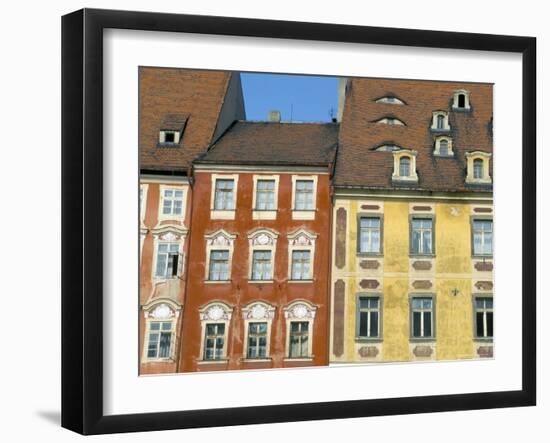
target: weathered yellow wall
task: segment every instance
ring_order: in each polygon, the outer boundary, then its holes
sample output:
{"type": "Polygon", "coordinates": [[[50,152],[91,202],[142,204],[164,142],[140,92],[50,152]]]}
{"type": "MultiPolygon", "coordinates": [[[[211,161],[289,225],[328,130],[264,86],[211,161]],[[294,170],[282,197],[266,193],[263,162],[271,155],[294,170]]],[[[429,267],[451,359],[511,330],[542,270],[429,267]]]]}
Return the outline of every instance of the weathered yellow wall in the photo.
{"type": "Polygon", "coordinates": [[[379,260],[382,266],[379,270],[364,270],[359,264],[364,257],[357,256],[357,215],[362,211],[361,206],[367,199],[358,199],[336,200],[335,210],[339,205],[344,205],[347,211],[346,264],[344,269],[338,269],[333,265],[332,282],[340,279],[346,282],[345,297],[346,301],[344,353],[340,358],[333,357],[333,361],[366,361],[358,356],[358,348],[363,345],[356,343],[356,296],[358,292],[370,292],[359,285],[362,279],[376,279],[380,281],[380,287],[369,291],[382,295],[382,341],[378,344],[381,354],[375,361],[406,361],[415,358],[411,353],[410,326],[409,298],[411,294],[430,294],[434,296],[435,306],[435,327],[434,358],[440,360],[475,358],[473,324],[471,236],[470,220],[472,212],[471,204],[464,201],[422,201],[419,205],[433,206],[435,218],[435,256],[432,270],[421,273],[411,268],[411,259],[409,255],[409,217],[411,213],[411,201],[369,198],[368,203],[379,203],[383,210],[383,256],[372,258],[379,260]],[[411,285],[415,279],[428,279],[434,284],[429,290],[416,290],[411,285]]]}

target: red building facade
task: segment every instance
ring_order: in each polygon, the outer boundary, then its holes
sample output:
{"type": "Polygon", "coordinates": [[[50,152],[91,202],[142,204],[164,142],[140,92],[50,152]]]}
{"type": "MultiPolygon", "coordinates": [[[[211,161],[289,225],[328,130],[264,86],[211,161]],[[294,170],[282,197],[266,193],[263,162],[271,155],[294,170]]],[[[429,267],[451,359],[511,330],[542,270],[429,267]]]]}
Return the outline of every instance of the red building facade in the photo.
{"type": "Polygon", "coordinates": [[[328,365],[328,292],[330,261],[330,181],[336,153],[337,124],[305,124],[272,122],[258,123],[241,121],[233,124],[211,147],[208,152],[194,162],[193,204],[192,208],[187,285],[180,345],[179,372],[328,365]]]}

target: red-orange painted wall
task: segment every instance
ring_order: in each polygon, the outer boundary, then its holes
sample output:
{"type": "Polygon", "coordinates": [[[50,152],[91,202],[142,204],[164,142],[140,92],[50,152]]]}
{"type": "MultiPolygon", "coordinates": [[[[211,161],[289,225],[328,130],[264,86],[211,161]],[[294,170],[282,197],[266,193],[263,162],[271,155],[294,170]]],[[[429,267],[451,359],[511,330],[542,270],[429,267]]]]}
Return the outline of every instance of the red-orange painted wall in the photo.
{"type": "MultiPolygon", "coordinates": [[[[329,300],[328,291],[329,267],[330,199],[329,174],[318,174],[316,200],[316,215],[314,220],[293,220],[291,207],[292,191],[292,176],[300,173],[280,173],[276,220],[252,220],[253,173],[239,173],[235,220],[211,220],[210,214],[212,178],[210,172],[196,171],[193,193],[193,206],[191,220],[187,290],[184,304],[179,372],[192,371],[328,365],[328,332],[329,300]],[[201,322],[199,316],[199,308],[215,300],[224,302],[234,308],[227,336],[227,364],[196,364],[201,358],[201,322]],[[304,299],[315,305],[317,309],[313,326],[313,358],[311,362],[285,361],[286,323],[283,310],[288,304],[299,299],[304,299]],[[272,325],[270,351],[271,362],[261,362],[247,363],[242,361],[245,331],[241,308],[254,301],[263,301],[276,307],[272,325]],[[209,284],[204,282],[206,271],[206,235],[221,228],[238,237],[235,239],[230,282],[226,283],[209,284]],[[250,266],[248,233],[257,228],[268,228],[278,232],[277,247],[273,264],[273,283],[249,283],[250,266]],[[313,281],[306,283],[288,283],[288,234],[301,228],[317,234],[314,258],[313,281]]],[[[300,174],[310,176],[311,172],[300,174]]]]}

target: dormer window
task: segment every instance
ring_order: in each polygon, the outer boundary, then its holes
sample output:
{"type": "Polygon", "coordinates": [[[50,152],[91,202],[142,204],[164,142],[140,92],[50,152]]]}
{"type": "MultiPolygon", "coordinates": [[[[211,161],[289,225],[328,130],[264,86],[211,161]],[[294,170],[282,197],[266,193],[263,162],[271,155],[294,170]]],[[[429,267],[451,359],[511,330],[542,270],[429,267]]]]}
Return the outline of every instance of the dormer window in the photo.
{"type": "Polygon", "coordinates": [[[489,171],[490,170],[489,165],[492,154],[490,153],[479,151],[466,153],[467,167],[466,183],[471,184],[488,184],[492,183],[489,171]]]}
{"type": "Polygon", "coordinates": [[[374,122],[377,124],[379,124],[396,125],[405,126],[405,123],[397,118],[393,117],[385,117],[374,122]]]}
{"type": "Polygon", "coordinates": [[[435,141],[434,151],[434,155],[439,156],[446,157],[454,155],[452,148],[452,139],[449,137],[437,137],[435,141]]]}
{"type": "Polygon", "coordinates": [[[384,144],[374,148],[373,150],[378,151],[385,152],[389,152],[398,151],[404,149],[399,146],[394,144],[384,144]]]}
{"type": "Polygon", "coordinates": [[[417,152],[410,150],[403,149],[399,151],[394,151],[394,171],[392,175],[392,180],[400,182],[418,182],[418,177],[416,171],[416,158],[417,152]]]}
{"type": "Polygon", "coordinates": [[[392,104],[397,105],[405,105],[405,102],[395,96],[385,96],[375,100],[376,103],[392,104]]]}
{"type": "Polygon", "coordinates": [[[168,130],[161,130],[159,134],[159,143],[162,144],[178,144],[180,139],[180,134],[178,131],[168,130]]]}
{"type": "Polygon", "coordinates": [[[432,122],[431,129],[434,131],[449,131],[450,129],[448,118],[448,113],[445,111],[433,111],[432,116],[432,122]]]}
{"type": "Polygon", "coordinates": [[[453,106],[452,106],[454,110],[470,110],[470,95],[469,91],[461,89],[454,92],[453,101],[453,106]]]}

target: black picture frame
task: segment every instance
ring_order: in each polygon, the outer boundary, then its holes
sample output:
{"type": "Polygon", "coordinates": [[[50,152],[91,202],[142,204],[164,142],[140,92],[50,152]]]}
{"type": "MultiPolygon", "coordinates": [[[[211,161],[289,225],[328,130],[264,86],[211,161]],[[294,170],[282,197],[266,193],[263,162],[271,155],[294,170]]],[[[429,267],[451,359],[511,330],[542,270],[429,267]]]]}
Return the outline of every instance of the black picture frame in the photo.
{"type": "Polygon", "coordinates": [[[83,9],[64,16],[62,20],[62,426],[82,434],[96,434],[327,419],[526,406],[536,405],[536,38],[528,37],[463,33],[235,18],[141,12],[83,9]],[[102,247],[103,193],[103,31],[109,28],[308,40],[508,52],[522,54],[522,185],[523,204],[522,320],[522,390],[509,391],[299,404],[290,404],[106,416],[103,412],[103,368],[102,317],[103,251],[102,247]]]}

